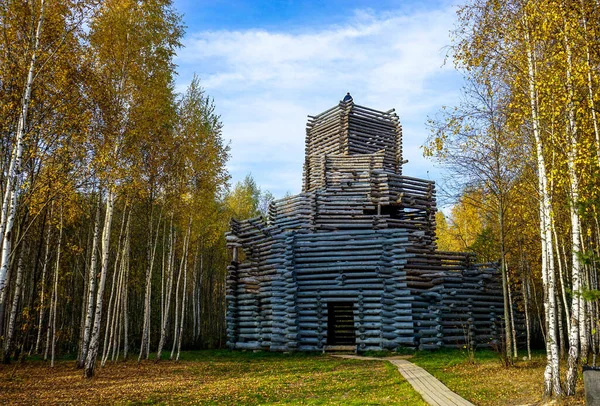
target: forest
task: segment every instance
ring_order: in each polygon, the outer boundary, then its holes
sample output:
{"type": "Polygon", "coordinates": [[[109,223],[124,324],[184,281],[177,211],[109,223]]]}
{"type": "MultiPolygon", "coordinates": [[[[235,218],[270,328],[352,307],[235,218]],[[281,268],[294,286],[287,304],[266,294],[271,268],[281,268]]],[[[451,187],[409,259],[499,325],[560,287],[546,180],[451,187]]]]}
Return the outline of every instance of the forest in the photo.
{"type": "Polygon", "coordinates": [[[474,251],[484,260],[501,259],[505,295],[505,349],[508,363],[518,355],[511,304],[520,308],[526,317],[529,358],[531,329],[539,331],[545,343],[547,364],[544,375],[545,394],[549,396],[575,395],[578,364],[595,364],[600,344],[598,332],[600,241],[599,213],[600,195],[600,93],[600,3],[596,1],[516,1],[475,0],[461,7],[449,50],[457,69],[464,74],[465,84],[459,105],[445,107],[428,122],[431,132],[423,151],[448,169],[450,177],[445,187],[458,202],[450,209],[448,219],[442,212],[437,212],[438,244],[441,249],[474,251]],[[566,369],[564,380],[561,376],[561,363],[566,369]]]}
{"type": "MultiPolygon", "coordinates": [[[[171,0],[5,0],[0,2],[0,193],[0,344],[3,363],[15,363],[37,355],[53,366],[60,355],[73,354],[84,376],[90,377],[110,360],[179,359],[182,349],[223,348],[225,331],[225,278],[230,257],[223,238],[232,218],[243,219],[267,213],[273,197],[249,176],[232,186],[227,168],[230,150],[213,100],[196,76],[183,94],[175,91],[176,57],[186,29],[171,0]]],[[[425,155],[446,169],[449,178],[443,186],[453,206],[436,214],[439,250],[475,252],[481,262],[500,261],[505,299],[503,353],[506,368],[525,353],[530,359],[532,342],[543,339],[547,360],[544,375],[545,396],[574,396],[581,364],[595,364],[600,350],[600,89],[600,2],[596,0],[470,0],[458,7],[457,22],[447,49],[448,59],[465,78],[460,103],[444,107],[426,123],[431,133],[422,148],[425,155]],[[525,314],[526,338],[517,337],[515,311],[525,314]]]]}
{"type": "Polygon", "coordinates": [[[229,151],[213,101],[195,77],[183,95],[175,93],[173,60],[184,31],[181,18],[169,1],[41,1],[27,2],[1,2],[2,38],[0,44],[1,141],[0,182],[2,189],[0,291],[0,331],[4,363],[37,353],[53,365],[57,354],[76,353],[79,367],[90,377],[96,365],[121,358],[148,358],[151,351],[160,357],[178,358],[181,348],[223,346],[224,327],[224,275],[227,259],[223,237],[232,216],[245,218],[258,214],[259,200],[272,198],[261,191],[251,177],[229,189],[226,167],[229,151]]]}

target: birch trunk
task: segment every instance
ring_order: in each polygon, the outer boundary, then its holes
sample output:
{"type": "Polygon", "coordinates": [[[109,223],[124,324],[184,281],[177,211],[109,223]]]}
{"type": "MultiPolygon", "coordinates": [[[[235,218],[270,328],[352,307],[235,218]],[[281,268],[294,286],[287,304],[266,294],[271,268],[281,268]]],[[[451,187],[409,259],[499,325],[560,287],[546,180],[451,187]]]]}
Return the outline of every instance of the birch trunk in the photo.
{"type": "Polygon", "coordinates": [[[169,244],[167,258],[167,263],[166,272],[167,276],[166,291],[166,297],[161,298],[161,303],[164,303],[164,306],[161,310],[161,319],[162,321],[160,338],[156,356],[156,361],[161,360],[163,350],[166,338],[170,310],[170,306],[172,291],[174,268],[173,264],[174,258],[174,250],[175,238],[172,225],[173,216],[171,218],[171,222],[169,228],[169,244]]]}
{"type": "Polygon", "coordinates": [[[45,247],[45,251],[42,269],[41,287],[40,300],[40,304],[38,326],[37,336],[36,341],[34,353],[37,354],[39,353],[39,349],[41,338],[43,326],[43,322],[45,314],[45,289],[46,281],[47,267],[49,259],[49,250],[50,242],[51,226],[48,226],[46,236],[45,247]]]}
{"type": "Polygon", "coordinates": [[[112,308],[115,307],[115,293],[116,291],[118,296],[117,282],[117,276],[119,269],[119,261],[124,228],[125,224],[127,205],[125,205],[123,213],[118,242],[115,261],[114,263],[113,276],[111,286],[111,291],[109,300],[103,347],[103,352],[101,360],[101,366],[104,367],[107,357],[108,357],[109,337],[114,328],[114,321],[116,318],[116,310],[112,308]]]}
{"type": "Polygon", "coordinates": [[[58,285],[60,264],[61,250],[62,239],[63,231],[63,209],[61,204],[60,217],[60,223],[59,236],[57,248],[57,256],[55,264],[53,296],[52,305],[52,335],[51,358],[51,367],[54,367],[55,355],[56,339],[57,335],[56,328],[58,292],[58,285]]]}
{"type": "Polygon", "coordinates": [[[112,361],[114,361],[118,348],[120,329],[122,324],[121,311],[120,312],[121,307],[123,283],[123,278],[124,268],[121,260],[121,265],[119,269],[119,273],[117,283],[117,288],[116,299],[114,305],[113,316],[113,320],[111,324],[111,328],[108,346],[108,351],[106,358],[103,362],[106,362],[106,359],[110,356],[112,361]]]}
{"type": "MultiPolygon", "coordinates": [[[[177,279],[177,283],[175,293],[175,313],[174,332],[173,345],[169,360],[172,360],[174,356],[175,351],[178,339],[179,325],[178,321],[179,313],[179,295],[180,285],[183,268],[184,257],[182,256],[179,267],[179,270],[177,279]]],[[[184,247],[185,245],[185,237],[184,239],[184,247]]]]}
{"type": "Polygon", "coordinates": [[[588,309],[589,305],[583,296],[583,293],[587,287],[585,273],[586,275],[585,268],[582,268],[582,275],[580,287],[581,287],[581,292],[577,299],[579,300],[580,311],[579,318],[579,325],[580,355],[580,359],[583,364],[587,364],[587,358],[589,350],[589,346],[588,323],[587,319],[588,309]]]}
{"type": "MultiPolygon", "coordinates": [[[[562,300],[566,317],[567,323],[567,330],[570,331],[571,329],[571,325],[570,312],[566,295],[565,280],[563,273],[563,269],[562,262],[559,257],[557,262],[558,264],[559,275],[561,287],[562,300]]],[[[556,253],[559,254],[562,252],[559,249],[558,237],[556,231],[556,227],[552,226],[556,253]]]]}
{"type": "Polygon", "coordinates": [[[564,331],[563,320],[563,307],[559,305],[558,307],[557,305],[557,323],[559,334],[559,355],[561,359],[565,359],[565,349],[566,343],[564,331]]]}
{"type": "MultiPolygon", "coordinates": [[[[517,358],[518,356],[518,351],[517,346],[516,333],[514,315],[512,295],[512,291],[510,283],[510,276],[507,271],[507,282],[508,298],[510,314],[510,320],[512,340],[513,346],[512,345],[513,352],[512,357],[517,358]]],[[[506,354],[509,356],[512,354],[506,354]]]]}
{"type": "Polygon", "coordinates": [[[109,357],[114,361],[114,355],[116,352],[116,347],[115,349],[117,338],[114,331],[117,331],[117,333],[120,326],[120,318],[121,314],[120,311],[122,284],[122,276],[123,270],[121,265],[118,271],[118,276],[116,284],[116,290],[115,299],[114,303],[112,307],[112,317],[110,325],[110,333],[107,345],[108,348],[106,353],[103,357],[102,366],[104,366],[106,362],[109,357]]]}
{"type": "Polygon", "coordinates": [[[587,80],[588,100],[589,108],[591,112],[593,126],[596,143],[596,155],[598,164],[600,167],[600,130],[597,118],[596,111],[593,82],[592,73],[595,69],[591,60],[589,39],[587,34],[588,30],[588,24],[585,11],[584,10],[584,0],[581,0],[581,10],[584,40],[585,43],[587,80]]]}
{"type": "Polygon", "coordinates": [[[4,346],[3,363],[9,364],[11,356],[13,344],[16,320],[19,303],[21,297],[23,273],[23,253],[26,247],[22,247],[19,251],[19,256],[17,262],[17,271],[15,285],[15,291],[13,297],[8,327],[4,339],[4,346]]]}
{"type": "MultiPolygon", "coordinates": [[[[511,322],[510,303],[510,297],[508,276],[508,272],[506,264],[505,232],[504,221],[504,205],[501,197],[499,200],[498,213],[498,217],[500,228],[501,267],[502,277],[503,300],[505,339],[506,346],[505,351],[506,359],[509,364],[512,364],[511,360],[513,344],[512,343],[512,334],[513,326],[511,322]]],[[[516,348],[516,343],[514,345],[516,348]]]]}
{"type": "Polygon", "coordinates": [[[150,217],[150,229],[148,253],[149,257],[148,265],[146,271],[146,280],[145,284],[146,288],[145,292],[144,309],[144,316],[142,337],[140,351],[138,359],[138,363],[143,358],[149,358],[149,347],[150,343],[149,341],[150,325],[151,303],[151,280],[159,234],[160,225],[162,214],[161,210],[156,228],[156,236],[153,243],[152,241],[153,237],[153,231],[152,224],[153,226],[152,213],[150,217]]]}
{"type": "Polygon", "coordinates": [[[526,336],[527,358],[531,362],[531,333],[530,329],[529,306],[529,302],[528,298],[529,290],[529,282],[528,278],[524,278],[522,286],[522,290],[524,303],[524,308],[526,327],[526,336]]]}
{"type": "Polygon", "coordinates": [[[98,193],[98,201],[96,211],[93,236],[89,274],[88,288],[86,306],[86,312],[81,353],[81,357],[78,361],[77,368],[83,368],[88,354],[90,338],[91,328],[93,321],[94,297],[96,288],[97,272],[97,257],[98,245],[100,236],[101,208],[102,199],[99,191],[98,193]]]}
{"type": "Polygon", "coordinates": [[[10,243],[13,225],[17,207],[19,187],[19,180],[21,169],[21,163],[23,151],[23,142],[33,82],[36,61],[39,48],[45,9],[45,0],[40,0],[40,13],[37,23],[33,48],[29,65],[25,88],[22,100],[15,138],[15,145],[11,157],[4,186],[5,190],[0,217],[0,236],[1,240],[0,269],[0,307],[3,307],[4,303],[7,271],[8,271],[10,251],[11,251],[10,243]]]}
{"type": "Polygon", "coordinates": [[[124,257],[123,261],[124,267],[123,299],[123,305],[122,309],[123,315],[123,359],[126,360],[128,355],[128,286],[129,266],[130,244],[130,221],[128,218],[126,237],[126,242],[124,250],[124,257]]]}
{"type": "Polygon", "coordinates": [[[108,192],[104,226],[102,236],[102,254],[100,280],[96,297],[96,303],[94,319],[94,324],[84,370],[85,377],[90,378],[94,375],[96,359],[98,354],[102,312],[103,296],[108,267],[110,243],[110,235],[114,205],[114,191],[109,188],[108,192]]]}
{"type": "Polygon", "coordinates": [[[187,233],[184,245],[183,270],[184,277],[184,281],[182,295],[181,317],[178,335],[177,346],[177,350],[176,361],[178,361],[180,356],[182,340],[183,330],[184,326],[185,314],[187,291],[187,266],[188,264],[187,259],[188,255],[189,245],[191,230],[191,223],[192,219],[190,218],[188,225],[187,233]]]}
{"type": "MultiPolygon", "coordinates": [[[[161,331],[164,324],[164,320],[165,314],[164,310],[165,308],[165,271],[166,267],[165,260],[166,257],[164,248],[166,245],[165,240],[167,235],[166,228],[166,223],[165,223],[163,231],[162,248],[163,246],[162,253],[161,278],[161,295],[160,299],[161,311],[160,315],[161,317],[160,321],[161,331]]],[[[172,228],[172,217],[171,219],[171,226],[172,228]]],[[[160,342],[158,347],[161,347],[160,342]]],[[[171,237],[171,234],[168,235],[171,237]]],[[[171,240],[168,241],[171,243],[171,240]]],[[[170,230],[171,233],[171,227],[170,230]]]]}
{"type": "Polygon", "coordinates": [[[565,21],[564,28],[564,36],[566,56],[567,57],[566,82],[568,92],[567,113],[568,117],[567,130],[567,159],[568,175],[570,182],[570,203],[569,207],[571,224],[572,248],[572,264],[571,275],[573,296],[571,314],[571,329],[569,333],[569,354],[567,362],[566,385],[566,394],[572,397],[575,393],[577,374],[577,363],[579,359],[579,345],[584,343],[585,339],[581,340],[580,334],[585,328],[585,320],[582,305],[584,305],[581,295],[581,280],[582,266],[579,256],[581,252],[580,237],[580,221],[576,206],[579,200],[579,184],[575,166],[575,162],[577,158],[577,127],[575,115],[574,92],[571,74],[572,70],[572,59],[571,50],[566,31],[567,27],[565,21]]]}
{"type": "Polygon", "coordinates": [[[537,105],[535,66],[532,44],[529,34],[527,22],[524,22],[524,31],[527,48],[526,52],[528,67],[528,93],[531,110],[532,130],[535,141],[538,177],[540,224],[540,231],[542,259],[542,277],[545,295],[544,306],[548,329],[546,336],[547,364],[544,376],[544,395],[549,396],[553,395],[562,396],[562,389],[560,383],[559,356],[558,352],[556,328],[556,309],[554,265],[554,258],[552,246],[551,224],[552,220],[551,211],[551,203],[549,194],[546,167],[543,152],[543,144],[540,132],[537,105]]]}
{"type": "Polygon", "coordinates": [[[199,246],[198,245],[195,252],[193,265],[192,270],[192,283],[193,285],[192,294],[193,324],[193,342],[197,344],[198,334],[198,325],[197,321],[198,313],[197,314],[198,308],[198,303],[197,298],[198,294],[197,291],[198,287],[197,262],[199,246]]]}

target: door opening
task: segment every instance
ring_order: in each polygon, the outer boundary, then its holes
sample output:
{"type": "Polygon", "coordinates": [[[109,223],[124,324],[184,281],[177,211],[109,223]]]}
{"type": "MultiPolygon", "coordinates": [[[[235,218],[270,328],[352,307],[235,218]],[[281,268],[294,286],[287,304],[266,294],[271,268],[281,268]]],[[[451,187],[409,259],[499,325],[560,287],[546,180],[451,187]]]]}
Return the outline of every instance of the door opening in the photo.
{"type": "Polygon", "coordinates": [[[327,345],[355,345],[356,337],[354,322],[353,306],[353,302],[328,302],[328,322],[327,345]]]}

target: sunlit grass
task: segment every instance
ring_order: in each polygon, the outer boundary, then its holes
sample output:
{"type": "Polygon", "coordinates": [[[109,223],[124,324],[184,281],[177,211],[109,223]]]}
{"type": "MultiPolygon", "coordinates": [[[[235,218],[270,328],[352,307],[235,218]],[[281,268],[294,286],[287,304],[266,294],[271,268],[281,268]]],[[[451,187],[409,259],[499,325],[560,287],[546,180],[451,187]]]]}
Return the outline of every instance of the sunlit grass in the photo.
{"type": "Polygon", "coordinates": [[[53,370],[43,361],[29,361],[20,365],[0,366],[0,404],[20,403],[24,404],[81,403],[94,404],[126,404],[183,403],[225,405],[239,404],[250,405],[268,404],[347,405],[385,404],[408,405],[426,405],[420,397],[390,363],[383,362],[339,359],[319,354],[290,354],[217,351],[184,352],[179,362],[163,361],[159,362],[145,361],[139,364],[135,361],[108,363],[105,368],[99,369],[95,378],[88,380],[82,379],[82,371],[74,369],[74,361],[59,361],[53,370]]]}
{"type": "MultiPolygon", "coordinates": [[[[516,363],[514,367],[506,368],[501,365],[498,354],[492,351],[475,351],[475,364],[469,363],[466,353],[456,350],[445,350],[432,352],[418,352],[410,361],[424,368],[441,381],[453,391],[475,404],[483,406],[522,405],[539,404],[543,403],[543,376],[546,363],[545,353],[541,352],[534,353],[531,361],[523,361],[521,357],[516,363]]],[[[556,404],[571,405],[584,405],[583,382],[581,378],[578,382],[577,397],[563,400],[556,404]]]]}

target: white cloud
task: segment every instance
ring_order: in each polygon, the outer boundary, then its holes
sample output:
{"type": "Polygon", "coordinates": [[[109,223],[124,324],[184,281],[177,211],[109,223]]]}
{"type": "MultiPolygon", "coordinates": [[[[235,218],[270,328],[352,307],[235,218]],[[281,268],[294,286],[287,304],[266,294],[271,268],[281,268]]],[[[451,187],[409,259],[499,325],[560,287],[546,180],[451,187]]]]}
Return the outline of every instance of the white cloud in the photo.
{"type": "Polygon", "coordinates": [[[300,192],[304,144],[306,115],[314,115],[334,105],[350,90],[357,104],[384,110],[395,107],[404,126],[404,155],[410,162],[405,168],[405,173],[434,179],[437,172],[430,162],[424,160],[418,147],[426,140],[427,132],[424,122],[443,104],[449,104],[456,99],[460,82],[450,66],[443,66],[444,51],[455,16],[453,8],[448,6],[437,10],[376,14],[367,10],[358,11],[343,25],[306,29],[301,32],[277,32],[261,30],[230,31],[224,30],[191,33],[185,41],[185,48],[177,58],[181,82],[186,84],[194,71],[200,76],[208,93],[213,96],[224,123],[224,137],[231,140],[232,156],[229,168],[235,182],[251,171],[259,185],[280,197],[287,191],[300,192]]]}

